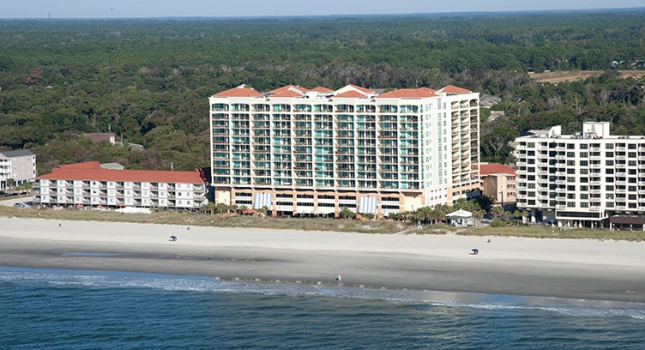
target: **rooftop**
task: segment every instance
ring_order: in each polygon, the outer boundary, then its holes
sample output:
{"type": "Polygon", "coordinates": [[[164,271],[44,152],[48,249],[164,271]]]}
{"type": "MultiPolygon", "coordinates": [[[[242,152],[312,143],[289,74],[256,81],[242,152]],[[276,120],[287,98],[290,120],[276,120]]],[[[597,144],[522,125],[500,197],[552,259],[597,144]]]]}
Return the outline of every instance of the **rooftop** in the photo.
{"type": "Polygon", "coordinates": [[[37,177],[37,179],[58,180],[109,181],[148,182],[177,183],[204,183],[201,172],[197,170],[193,171],[167,171],[145,170],[121,170],[105,169],[100,166],[99,162],[85,162],[74,164],[62,165],[56,168],[52,169],[52,173],[37,177]]]}
{"type": "Polygon", "coordinates": [[[516,175],[516,173],[514,169],[505,165],[497,163],[480,163],[479,166],[480,172],[480,176],[483,176],[499,174],[516,175]]]}
{"type": "Polygon", "coordinates": [[[4,151],[0,151],[0,155],[1,155],[7,158],[21,157],[28,156],[32,156],[36,155],[29,150],[25,149],[20,149],[22,150],[4,151]]]}
{"type": "Polygon", "coordinates": [[[310,90],[303,87],[290,84],[270,91],[266,93],[261,93],[251,88],[241,85],[235,88],[223,91],[212,96],[230,98],[230,97],[285,98],[355,98],[380,98],[403,99],[419,99],[423,98],[472,93],[471,91],[451,85],[446,86],[439,90],[436,90],[424,87],[413,89],[399,89],[383,92],[383,89],[370,89],[351,84],[347,85],[336,91],[320,86],[310,90]]]}

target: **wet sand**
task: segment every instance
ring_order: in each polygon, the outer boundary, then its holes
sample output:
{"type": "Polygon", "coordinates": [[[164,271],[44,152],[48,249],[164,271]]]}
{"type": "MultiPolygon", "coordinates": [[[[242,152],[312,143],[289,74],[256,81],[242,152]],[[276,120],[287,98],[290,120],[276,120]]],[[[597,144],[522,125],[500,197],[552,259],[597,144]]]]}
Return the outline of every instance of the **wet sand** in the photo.
{"type": "Polygon", "coordinates": [[[645,243],[581,240],[482,237],[395,235],[270,230],[266,229],[214,228],[140,224],[0,218],[0,265],[45,268],[128,271],[211,276],[227,280],[243,280],[264,282],[334,284],[337,275],[341,274],[344,285],[358,287],[488,293],[600,300],[645,302],[645,243]],[[478,255],[469,254],[472,248],[480,249],[478,255]],[[169,240],[171,235],[178,236],[176,243],[169,240]]]}

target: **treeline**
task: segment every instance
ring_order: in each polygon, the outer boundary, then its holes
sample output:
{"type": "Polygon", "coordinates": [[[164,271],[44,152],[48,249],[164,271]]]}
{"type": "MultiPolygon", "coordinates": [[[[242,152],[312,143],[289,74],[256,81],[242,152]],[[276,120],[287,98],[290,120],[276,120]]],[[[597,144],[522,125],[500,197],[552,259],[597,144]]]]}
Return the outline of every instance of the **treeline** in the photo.
{"type": "MultiPolygon", "coordinates": [[[[526,71],[610,69],[615,60],[621,69],[642,68],[645,57],[645,10],[605,12],[563,12],[520,14],[490,14],[364,17],[324,17],[269,19],[121,20],[66,21],[60,20],[3,20],[0,26],[0,148],[31,147],[43,161],[41,173],[60,162],[67,163],[84,157],[104,161],[117,159],[128,166],[167,169],[172,162],[176,169],[191,169],[208,165],[208,96],[243,83],[263,91],[291,83],[309,87],[320,85],[335,88],[351,83],[373,88],[440,87],[450,83],[490,94],[501,94],[507,102],[502,106],[515,119],[486,126],[492,130],[507,129],[517,132],[546,123],[546,119],[582,118],[576,108],[586,111],[594,106],[596,114],[606,114],[608,106],[635,106],[641,102],[635,83],[625,87],[630,93],[615,92],[620,83],[605,88],[606,92],[587,91],[590,83],[562,84],[545,88],[532,84],[526,71]],[[108,156],[78,136],[81,132],[105,132],[112,130],[129,142],[145,144],[146,151],[134,155],[120,149],[108,156]],[[80,150],[75,157],[59,150],[63,145],[80,150]],[[617,104],[614,92],[627,99],[617,104]],[[608,102],[587,104],[588,99],[608,102]]],[[[488,159],[508,160],[507,156],[483,149],[488,159]]],[[[628,119],[621,110],[616,126],[627,125],[628,119]]]]}

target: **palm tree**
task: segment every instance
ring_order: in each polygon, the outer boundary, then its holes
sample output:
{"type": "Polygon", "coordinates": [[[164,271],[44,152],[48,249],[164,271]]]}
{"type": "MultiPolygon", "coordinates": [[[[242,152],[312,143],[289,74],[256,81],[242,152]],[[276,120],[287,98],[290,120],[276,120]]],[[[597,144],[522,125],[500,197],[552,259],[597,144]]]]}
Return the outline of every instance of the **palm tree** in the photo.
{"type": "Polygon", "coordinates": [[[417,221],[417,222],[427,224],[428,222],[431,218],[432,209],[429,207],[424,207],[417,209],[414,216],[417,221]]]}
{"type": "Polygon", "coordinates": [[[503,207],[499,206],[495,206],[491,208],[490,212],[494,219],[497,219],[505,213],[503,207]]]}
{"type": "Polygon", "coordinates": [[[356,215],[353,211],[346,207],[342,209],[339,214],[341,218],[345,218],[343,219],[350,218],[354,218],[356,215]]]}
{"type": "Polygon", "coordinates": [[[430,213],[430,219],[432,220],[433,224],[436,224],[445,220],[445,218],[446,214],[442,211],[441,210],[433,209],[430,213]]]}
{"type": "Polygon", "coordinates": [[[475,218],[477,225],[475,226],[481,226],[481,220],[483,219],[485,212],[484,210],[477,210],[473,212],[473,217],[475,218]]]}

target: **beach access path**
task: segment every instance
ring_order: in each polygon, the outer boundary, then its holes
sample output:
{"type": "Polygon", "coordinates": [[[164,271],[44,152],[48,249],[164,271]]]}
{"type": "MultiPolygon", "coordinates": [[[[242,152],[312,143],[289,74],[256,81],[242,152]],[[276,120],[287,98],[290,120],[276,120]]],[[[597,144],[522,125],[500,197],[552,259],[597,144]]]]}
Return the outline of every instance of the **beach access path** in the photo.
{"type": "Polygon", "coordinates": [[[0,265],[41,268],[126,271],[211,276],[226,280],[290,283],[335,284],[336,277],[341,273],[343,286],[354,287],[488,293],[615,301],[645,302],[645,243],[607,241],[460,236],[456,235],[370,234],[238,228],[219,228],[103,222],[63,221],[36,219],[0,218],[0,265]],[[471,249],[479,249],[479,254],[471,255],[471,249]],[[171,241],[169,236],[177,236],[177,241],[171,241]]]}

